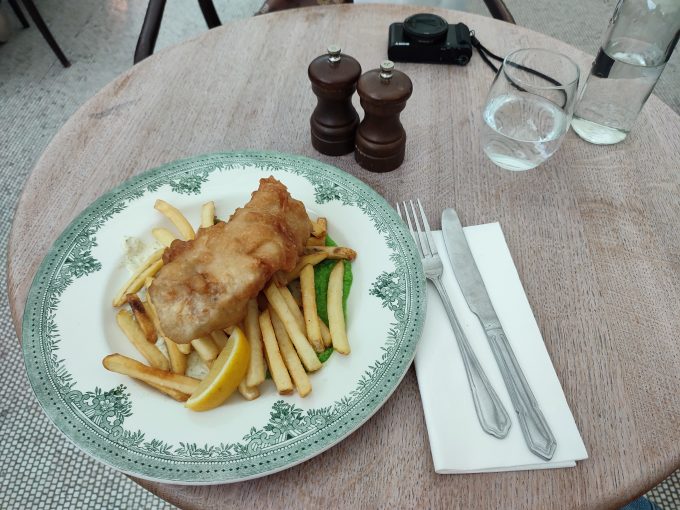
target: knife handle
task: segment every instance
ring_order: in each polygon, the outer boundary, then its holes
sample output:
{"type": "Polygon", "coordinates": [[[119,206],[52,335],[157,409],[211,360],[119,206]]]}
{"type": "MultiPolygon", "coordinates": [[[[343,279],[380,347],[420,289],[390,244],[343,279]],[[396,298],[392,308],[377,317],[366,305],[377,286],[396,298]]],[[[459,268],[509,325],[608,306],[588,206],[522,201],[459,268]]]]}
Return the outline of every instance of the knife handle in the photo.
{"type": "Polygon", "coordinates": [[[555,452],[557,442],[528,384],[505,334],[502,328],[496,328],[486,331],[491,347],[504,380],[519,420],[521,429],[530,450],[538,456],[546,460],[550,460],[555,452]]]}
{"type": "Polygon", "coordinates": [[[433,282],[440,295],[450,321],[463,361],[477,415],[483,430],[487,433],[501,439],[507,436],[511,425],[509,416],[502,403],[494,390],[461,328],[446,292],[440,280],[433,278],[433,282]]]}

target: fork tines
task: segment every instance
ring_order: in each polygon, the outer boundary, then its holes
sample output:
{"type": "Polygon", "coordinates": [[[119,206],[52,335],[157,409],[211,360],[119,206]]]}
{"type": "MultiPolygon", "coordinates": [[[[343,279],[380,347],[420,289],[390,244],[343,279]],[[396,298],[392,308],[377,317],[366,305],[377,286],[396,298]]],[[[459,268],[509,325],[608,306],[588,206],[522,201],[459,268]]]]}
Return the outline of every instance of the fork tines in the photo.
{"type": "Polygon", "coordinates": [[[413,200],[405,201],[402,202],[402,207],[397,202],[397,212],[403,221],[406,216],[406,221],[410,232],[415,241],[422,258],[437,255],[437,249],[431,231],[429,223],[420,199],[416,199],[420,213],[420,216],[423,226],[425,232],[423,232],[413,200]],[[413,213],[409,213],[409,206],[412,212],[413,213]]]}

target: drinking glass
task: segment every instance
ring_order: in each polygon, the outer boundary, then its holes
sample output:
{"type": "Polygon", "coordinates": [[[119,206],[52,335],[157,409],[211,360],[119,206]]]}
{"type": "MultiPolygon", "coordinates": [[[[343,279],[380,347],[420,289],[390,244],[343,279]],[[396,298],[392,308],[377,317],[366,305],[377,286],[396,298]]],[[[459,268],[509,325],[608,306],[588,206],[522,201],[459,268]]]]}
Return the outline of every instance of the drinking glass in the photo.
{"type": "Polygon", "coordinates": [[[505,58],[490,88],[484,108],[481,138],[483,150],[493,163],[505,169],[516,171],[532,169],[548,159],[558,149],[571,122],[580,74],[579,68],[570,58],[557,52],[545,49],[531,48],[514,51],[505,58]]]}

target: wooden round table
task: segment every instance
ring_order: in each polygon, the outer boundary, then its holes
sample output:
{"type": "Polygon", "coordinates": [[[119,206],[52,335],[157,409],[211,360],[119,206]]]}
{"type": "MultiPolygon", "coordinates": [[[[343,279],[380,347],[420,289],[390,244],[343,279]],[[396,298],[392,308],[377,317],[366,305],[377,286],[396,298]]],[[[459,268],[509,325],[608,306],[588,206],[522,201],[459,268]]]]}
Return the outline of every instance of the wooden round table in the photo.
{"type": "MultiPolygon", "coordinates": [[[[446,206],[455,206],[465,225],[499,220],[590,457],[572,469],[452,476],[434,474],[415,376],[412,369],[386,405],[362,428],[329,451],[292,469],[259,480],[213,487],[173,486],[138,480],[145,487],[181,508],[377,507],[454,508],[615,508],[652,487],[680,466],[680,306],[680,153],[680,118],[655,97],[650,98],[628,140],[611,147],[591,146],[570,132],[557,154],[535,171],[511,173],[491,165],[478,146],[481,107],[493,76],[477,55],[467,67],[396,64],[413,80],[414,92],[401,118],[408,134],[406,162],[395,172],[375,175],[359,168],[351,155],[332,159],[316,153],[310,145],[308,120],[315,103],[307,76],[307,64],[331,43],[338,43],[369,71],[385,59],[388,25],[422,9],[409,6],[348,5],[293,10],[231,23],[151,57],[123,74],[80,108],[53,139],[29,178],[16,213],[9,246],[9,298],[18,334],[27,293],[36,268],[61,230],[95,198],[134,174],[181,157],[234,149],[267,149],[307,155],[342,168],[368,183],[391,202],[409,197],[423,197],[432,219],[446,206]]],[[[465,13],[431,9],[452,22],[464,21],[492,51],[502,54],[519,47],[549,47],[572,56],[586,75],[592,58],[563,43],[513,25],[465,13]]]]}

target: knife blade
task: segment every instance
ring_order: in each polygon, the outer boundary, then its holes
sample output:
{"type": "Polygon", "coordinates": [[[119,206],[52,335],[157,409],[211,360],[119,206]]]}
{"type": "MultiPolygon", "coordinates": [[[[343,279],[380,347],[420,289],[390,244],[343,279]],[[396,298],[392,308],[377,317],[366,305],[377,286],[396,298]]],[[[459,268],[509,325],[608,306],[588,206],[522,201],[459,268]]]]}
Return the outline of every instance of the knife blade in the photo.
{"type": "Polygon", "coordinates": [[[496,313],[469,247],[461,223],[455,210],[448,208],[442,212],[442,232],[452,269],[470,309],[478,317],[487,337],[519,420],[521,429],[530,451],[546,460],[550,460],[555,452],[557,442],[539,406],[516,358],[496,313]]]}

